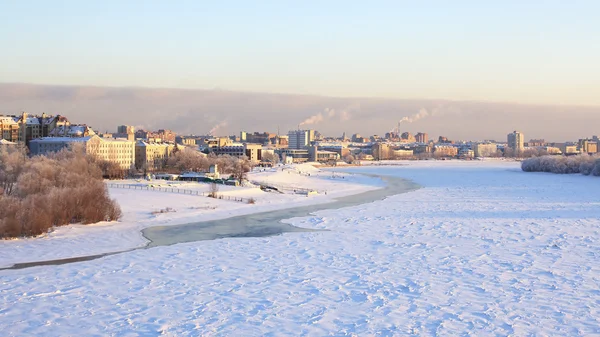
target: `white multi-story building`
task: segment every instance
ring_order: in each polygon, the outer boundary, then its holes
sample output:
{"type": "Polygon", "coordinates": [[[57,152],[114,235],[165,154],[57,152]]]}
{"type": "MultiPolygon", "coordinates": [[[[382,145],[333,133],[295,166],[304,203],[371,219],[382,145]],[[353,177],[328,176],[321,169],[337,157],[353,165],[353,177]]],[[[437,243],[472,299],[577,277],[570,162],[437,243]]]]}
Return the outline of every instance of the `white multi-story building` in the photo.
{"type": "Polygon", "coordinates": [[[514,132],[507,135],[508,147],[512,149],[516,152],[522,152],[524,148],[524,137],[523,133],[516,131],[514,131],[514,132]]]}
{"type": "Polygon", "coordinates": [[[294,131],[289,131],[288,136],[288,148],[293,149],[303,149],[310,145],[313,140],[314,142],[315,136],[315,130],[292,130],[294,131]]]}

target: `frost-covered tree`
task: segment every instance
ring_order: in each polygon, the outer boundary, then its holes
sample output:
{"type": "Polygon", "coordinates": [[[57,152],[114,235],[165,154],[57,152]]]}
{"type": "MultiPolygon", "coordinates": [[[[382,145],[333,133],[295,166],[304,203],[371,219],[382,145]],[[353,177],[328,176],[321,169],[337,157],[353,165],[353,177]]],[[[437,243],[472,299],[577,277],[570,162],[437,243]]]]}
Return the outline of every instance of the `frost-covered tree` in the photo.
{"type": "MultiPolygon", "coordinates": [[[[0,238],[37,235],[44,233],[51,227],[77,223],[87,224],[102,221],[110,221],[120,219],[121,211],[117,203],[109,197],[107,188],[102,179],[102,171],[93,158],[86,156],[84,152],[73,149],[61,151],[51,156],[19,157],[19,171],[12,170],[12,186],[9,193],[0,193],[0,238]]],[[[7,171],[7,164],[13,162],[1,160],[3,164],[0,175],[8,176],[7,171]]]]}
{"type": "Polygon", "coordinates": [[[580,173],[586,175],[594,174],[598,169],[600,172],[599,156],[597,155],[580,154],[575,156],[548,155],[539,157],[535,157],[524,160],[521,166],[523,171],[530,172],[546,172],[560,174],[569,174],[580,173]]]}

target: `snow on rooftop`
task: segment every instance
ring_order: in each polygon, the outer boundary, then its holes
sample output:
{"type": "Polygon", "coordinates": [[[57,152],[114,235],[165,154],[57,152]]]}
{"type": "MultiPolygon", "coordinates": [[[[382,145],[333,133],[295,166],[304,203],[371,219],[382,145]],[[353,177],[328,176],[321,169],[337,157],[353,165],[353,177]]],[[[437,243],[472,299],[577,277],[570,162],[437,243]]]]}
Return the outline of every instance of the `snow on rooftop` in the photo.
{"type": "Polygon", "coordinates": [[[59,142],[83,142],[91,140],[91,136],[87,136],[85,137],[45,137],[34,139],[33,138],[30,142],[42,143],[59,142]]]}
{"type": "Polygon", "coordinates": [[[0,116],[0,122],[7,124],[16,124],[16,121],[14,117],[10,116],[0,116]]]}

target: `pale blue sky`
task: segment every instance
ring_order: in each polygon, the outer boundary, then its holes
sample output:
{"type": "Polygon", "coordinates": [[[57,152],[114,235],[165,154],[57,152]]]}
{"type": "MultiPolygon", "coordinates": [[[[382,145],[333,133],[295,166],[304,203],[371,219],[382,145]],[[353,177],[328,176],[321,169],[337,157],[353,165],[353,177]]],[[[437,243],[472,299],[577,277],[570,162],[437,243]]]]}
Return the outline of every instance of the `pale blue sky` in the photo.
{"type": "Polygon", "coordinates": [[[118,86],[205,88],[344,96],[368,96],[403,98],[436,98],[534,103],[600,105],[600,1],[246,1],[54,1],[0,0],[0,82],[118,86]]]}

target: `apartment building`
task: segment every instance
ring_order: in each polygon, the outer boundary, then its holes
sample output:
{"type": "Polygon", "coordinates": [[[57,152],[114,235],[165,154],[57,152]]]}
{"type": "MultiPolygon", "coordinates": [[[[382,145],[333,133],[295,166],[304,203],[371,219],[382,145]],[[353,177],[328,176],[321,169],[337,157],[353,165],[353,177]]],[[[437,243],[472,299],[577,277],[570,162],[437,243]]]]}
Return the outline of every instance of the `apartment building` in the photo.
{"type": "Polygon", "coordinates": [[[288,132],[288,149],[303,149],[310,145],[315,139],[315,135],[314,130],[293,130],[288,132]]]}
{"type": "Polygon", "coordinates": [[[19,132],[20,128],[17,122],[15,117],[11,116],[0,116],[0,139],[5,140],[11,142],[15,142],[19,141],[19,132]]]}
{"type": "Polygon", "coordinates": [[[420,132],[416,134],[415,137],[416,142],[421,143],[428,143],[429,140],[428,135],[429,134],[425,133],[420,132]]]}
{"type": "Polygon", "coordinates": [[[262,159],[262,145],[258,144],[240,143],[229,143],[229,142],[224,145],[212,147],[210,151],[218,155],[230,155],[236,157],[241,157],[245,156],[251,161],[256,162],[260,162],[262,159]]]}
{"type": "Polygon", "coordinates": [[[83,145],[86,153],[95,156],[99,159],[119,164],[121,169],[128,170],[135,167],[135,142],[126,140],[110,139],[102,138],[96,135],[81,137],[44,137],[31,140],[29,145],[30,155],[45,155],[49,153],[56,152],[78,143],[83,145]]]}
{"type": "Polygon", "coordinates": [[[483,157],[489,157],[494,156],[497,154],[498,150],[497,144],[489,143],[481,143],[473,145],[473,148],[474,156],[478,158],[483,157]]]}
{"type": "Polygon", "coordinates": [[[376,143],[372,148],[372,153],[374,160],[385,160],[390,159],[391,154],[390,151],[389,145],[384,143],[376,143]]]}
{"type": "Polygon", "coordinates": [[[434,146],[434,156],[439,157],[456,157],[458,154],[458,148],[450,145],[438,145],[434,146]]]}
{"type": "Polygon", "coordinates": [[[578,143],[578,146],[581,153],[583,153],[594,154],[598,152],[598,142],[588,139],[580,139],[578,143]]]}
{"type": "Polygon", "coordinates": [[[69,121],[64,117],[59,115],[55,116],[45,114],[32,116],[25,112],[24,112],[19,116],[0,116],[0,136],[7,141],[18,142],[28,144],[30,140],[42,137],[50,136],[51,131],[55,129],[58,126],[70,125],[69,121]]]}
{"type": "Polygon", "coordinates": [[[166,143],[150,143],[142,141],[137,141],[135,144],[135,166],[137,170],[153,171],[160,170],[164,168],[169,157],[172,155],[175,145],[166,143]]]}
{"type": "Polygon", "coordinates": [[[523,151],[524,149],[524,137],[523,133],[518,131],[514,131],[514,132],[507,135],[507,137],[508,147],[512,149],[516,152],[518,153],[523,151]]]}

